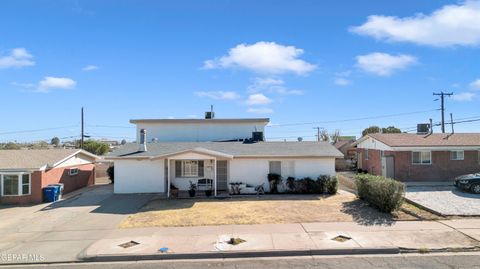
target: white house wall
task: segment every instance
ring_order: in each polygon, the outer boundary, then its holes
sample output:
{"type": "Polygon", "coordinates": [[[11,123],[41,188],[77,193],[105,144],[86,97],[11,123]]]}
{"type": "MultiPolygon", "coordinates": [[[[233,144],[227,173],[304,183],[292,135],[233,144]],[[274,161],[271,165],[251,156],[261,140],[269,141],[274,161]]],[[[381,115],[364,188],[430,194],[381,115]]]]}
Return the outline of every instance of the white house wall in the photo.
{"type": "Polygon", "coordinates": [[[164,159],[158,160],[114,160],[115,177],[114,192],[117,193],[148,193],[165,192],[164,165],[164,159]]]}
{"type": "MultiPolygon", "coordinates": [[[[232,160],[228,160],[228,182],[240,182],[250,184],[254,186],[264,184],[265,190],[268,191],[269,187],[267,176],[269,172],[269,161],[282,161],[282,177],[285,179],[290,176],[297,178],[310,177],[315,179],[320,175],[335,175],[335,158],[302,158],[282,159],[274,158],[270,159],[266,158],[252,158],[248,159],[236,158],[232,160]]],[[[115,193],[140,193],[165,192],[166,178],[164,178],[164,159],[159,159],[155,160],[115,160],[115,182],[114,187],[115,193]]],[[[199,178],[175,178],[175,161],[173,158],[170,162],[170,170],[171,182],[177,187],[182,190],[188,190],[189,186],[189,181],[196,183],[199,178]]],[[[213,162],[202,155],[191,155],[189,153],[182,156],[177,156],[185,159],[196,159],[193,157],[200,157],[197,159],[204,159],[204,165],[205,169],[203,178],[214,178],[214,169],[213,162]]]]}
{"type": "Polygon", "coordinates": [[[93,158],[89,157],[86,156],[81,154],[76,154],[78,155],[73,156],[56,166],[56,168],[59,167],[67,167],[74,166],[78,165],[89,164],[94,162],[93,158]]]}
{"type": "Polygon", "coordinates": [[[357,145],[358,148],[369,149],[381,150],[386,151],[392,151],[393,149],[389,146],[377,140],[370,137],[368,137],[368,138],[361,142],[357,145]]]}
{"type": "Polygon", "coordinates": [[[229,140],[251,138],[252,136],[252,132],[257,131],[263,132],[265,124],[261,123],[204,123],[184,123],[180,124],[176,123],[147,123],[141,122],[136,124],[137,126],[137,142],[139,142],[140,129],[147,129],[147,141],[150,141],[154,138],[161,142],[199,142],[210,141],[229,140]]]}
{"type": "Polygon", "coordinates": [[[269,170],[269,161],[282,161],[282,177],[285,179],[290,176],[297,178],[307,177],[316,178],[320,175],[335,175],[335,158],[303,158],[301,159],[234,159],[230,164],[230,169],[229,182],[241,182],[250,184],[255,186],[263,183],[266,190],[269,191],[269,185],[267,177],[269,170]]]}

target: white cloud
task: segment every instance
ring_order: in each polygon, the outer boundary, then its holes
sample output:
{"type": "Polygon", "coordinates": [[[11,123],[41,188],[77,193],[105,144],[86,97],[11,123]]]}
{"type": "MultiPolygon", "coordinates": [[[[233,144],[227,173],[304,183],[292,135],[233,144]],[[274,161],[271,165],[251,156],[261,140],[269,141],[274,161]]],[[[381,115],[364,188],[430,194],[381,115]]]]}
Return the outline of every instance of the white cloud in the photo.
{"type": "Polygon", "coordinates": [[[374,52],[376,53],[369,53],[371,54],[361,55],[356,57],[358,67],[369,73],[381,76],[389,76],[395,71],[407,68],[409,66],[417,62],[416,58],[412,56],[403,54],[399,55],[392,55],[385,53],[374,52]]]}
{"type": "Polygon", "coordinates": [[[99,69],[99,67],[95,65],[88,65],[84,67],[83,66],[82,71],[93,71],[99,69]]]}
{"type": "Polygon", "coordinates": [[[480,1],[466,1],[456,5],[446,5],[428,15],[422,14],[417,14],[414,16],[401,18],[393,16],[375,15],[369,16],[366,22],[359,26],[350,28],[350,31],[362,35],[370,36],[379,40],[383,40],[401,42],[409,42],[424,45],[443,47],[450,46],[473,46],[480,45],[480,1]]]}
{"type": "Polygon", "coordinates": [[[234,100],[240,98],[240,95],[233,91],[198,91],[200,92],[195,92],[195,96],[196,95],[200,97],[205,97],[217,100],[234,100]]]}
{"type": "Polygon", "coordinates": [[[471,88],[478,90],[480,90],[480,79],[476,79],[476,80],[472,82],[469,84],[471,88]]]}
{"type": "Polygon", "coordinates": [[[16,49],[11,50],[10,54],[2,57],[0,57],[0,69],[13,68],[19,68],[27,66],[32,66],[36,63],[32,60],[33,56],[24,48],[14,48],[16,49]]]}
{"type": "Polygon", "coordinates": [[[247,112],[251,113],[260,114],[270,114],[274,112],[273,109],[269,108],[250,108],[246,110],[248,111],[247,112]]]}
{"type": "Polygon", "coordinates": [[[252,93],[256,93],[261,92],[274,93],[284,95],[303,95],[303,90],[290,89],[284,86],[285,82],[281,79],[268,77],[266,78],[255,78],[252,84],[248,86],[247,92],[252,93]]]}
{"type": "Polygon", "coordinates": [[[10,84],[14,86],[24,88],[26,89],[35,87],[35,84],[31,83],[25,83],[11,82],[10,84]]]}
{"type": "Polygon", "coordinates": [[[476,95],[474,93],[468,92],[461,92],[463,93],[454,94],[452,97],[453,100],[458,101],[472,101],[473,99],[476,95]]]}
{"type": "Polygon", "coordinates": [[[71,89],[75,87],[77,82],[69,78],[54,77],[50,77],[48,76],[39,82],[38,89],[39,92],[47,92],[51,89],[71,89]]]}
{"type": "Polygon", "coordinates": [[[339,78],[335,78],[334,81],[335,84],[341,86],[346,86],[350,84],[351,82],[351,81],[345,78],[337,77],[339,78]]]}
{"type": "Polygon", "coordinates": [[[303,50],[292,46],[286,46],[272,42],[258,42],[252,45],[246,44],[240,44],[229,50],[228,54],[221,57],[205,61],[203,67],[207,69],[222,68],[244,68],[258,73],[269,74],[296,73],[294,74],[304,75],[314,70],[316,66],[298,58],[303,54],[303,50]]]}
{"type": "Polygon", "coordinates": [[[247,100],[246,101],[247,104],[250,105],[264,105],[272,103],[273,101],[262,93],[259,93],[255,94],[249,95],[247,100]]]}

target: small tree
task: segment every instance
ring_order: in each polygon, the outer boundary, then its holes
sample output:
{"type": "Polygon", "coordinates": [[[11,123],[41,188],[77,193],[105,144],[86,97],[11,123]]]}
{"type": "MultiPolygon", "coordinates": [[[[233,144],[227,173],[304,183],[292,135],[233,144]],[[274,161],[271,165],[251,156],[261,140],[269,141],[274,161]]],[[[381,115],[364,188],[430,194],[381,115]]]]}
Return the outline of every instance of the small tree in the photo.
{"type": "Polygon", "coordinates": [[[330,137],[327,130],[324,129],[320,131],[319,136],[319,141],[330,142],[330,137]]]}
{"type": "Polygon", "coordinates": [[[124,145],[128,142],[124,139],[121,140],[121,145],[124,145]]]}
{"type": "Polygon", "coordinates": [[[57,137],[53,137],[51,140],[50,144],[55,146],[58,147],[60,143],[60,139],[57,137]]]}
{"type": "Polygon", "coordinates": [[[401,130],[400,129],[393,126],[390,126],[386,128],[382,128],[382,133],[401,133],[401,130]]]}
{"type": "Polygon", "coordinates": [[[371,126],[367,128],[362,131],[362,136],[364,136],[368,134],[371,134],[380,133],[381,131],[380,127],[376,126],[371,126]]]}
{"type": "Polygon", "coordinates": [[[88,140],[84,142],[84,146],[83,149],[91,153],[98,155],[102,155],[106,154],[109,150],[109,145],[106,143],[99,141],[92,140],[88,140]]]}
{"type": "Polygon", "coordinates": [[[20,149],[20,147],[17,143],[11,142],[9,142],[5,144],[4,149],[9,150],[13,150],[20,149]]]}

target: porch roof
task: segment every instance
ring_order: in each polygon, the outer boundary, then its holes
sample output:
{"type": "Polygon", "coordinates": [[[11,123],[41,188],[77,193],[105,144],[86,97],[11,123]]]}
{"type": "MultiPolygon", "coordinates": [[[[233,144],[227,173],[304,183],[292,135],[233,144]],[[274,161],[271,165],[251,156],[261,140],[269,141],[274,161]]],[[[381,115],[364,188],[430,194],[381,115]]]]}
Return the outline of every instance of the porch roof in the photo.
{"type": "Polygon", "coordinates": [[[254,143],[232,142],[167,142],[147,143],[147,151],[143,152],[138,151],[139,147],[139,143],[129,143],[115,150],[106,157],[111,159],[122,158],[147,158],[167,156],[179,154],[191,151],[205,154],[207,152],[211,155],[222,155],[226,157],[230,156],[235,157],[292,157],[331,157],[340,158],[344,155],[329,143],[325,142],[260,142],[254,143]]]}

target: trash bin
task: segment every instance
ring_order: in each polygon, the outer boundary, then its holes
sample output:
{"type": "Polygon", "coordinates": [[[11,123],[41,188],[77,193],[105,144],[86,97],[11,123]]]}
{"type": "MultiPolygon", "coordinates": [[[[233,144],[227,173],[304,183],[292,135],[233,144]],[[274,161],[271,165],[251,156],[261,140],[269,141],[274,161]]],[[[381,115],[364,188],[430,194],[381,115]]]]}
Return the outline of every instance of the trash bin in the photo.
{"type": "Polygon", "coordinates": [[[59,188],[58,195],[58,199],[56,200],[61,200],[63,195],[64,189],[64,184],[62,183],[57,183],[55,184],[50,184],[47,186],[54,186],[59,188]]]}
{"type": "Polygon", "coordinates": [[[58,196],[60,188],[60,186],[47,186],[42,189],[43,193],[43,201],[46,202],[54,202],[58,200],[58,196]]]}

